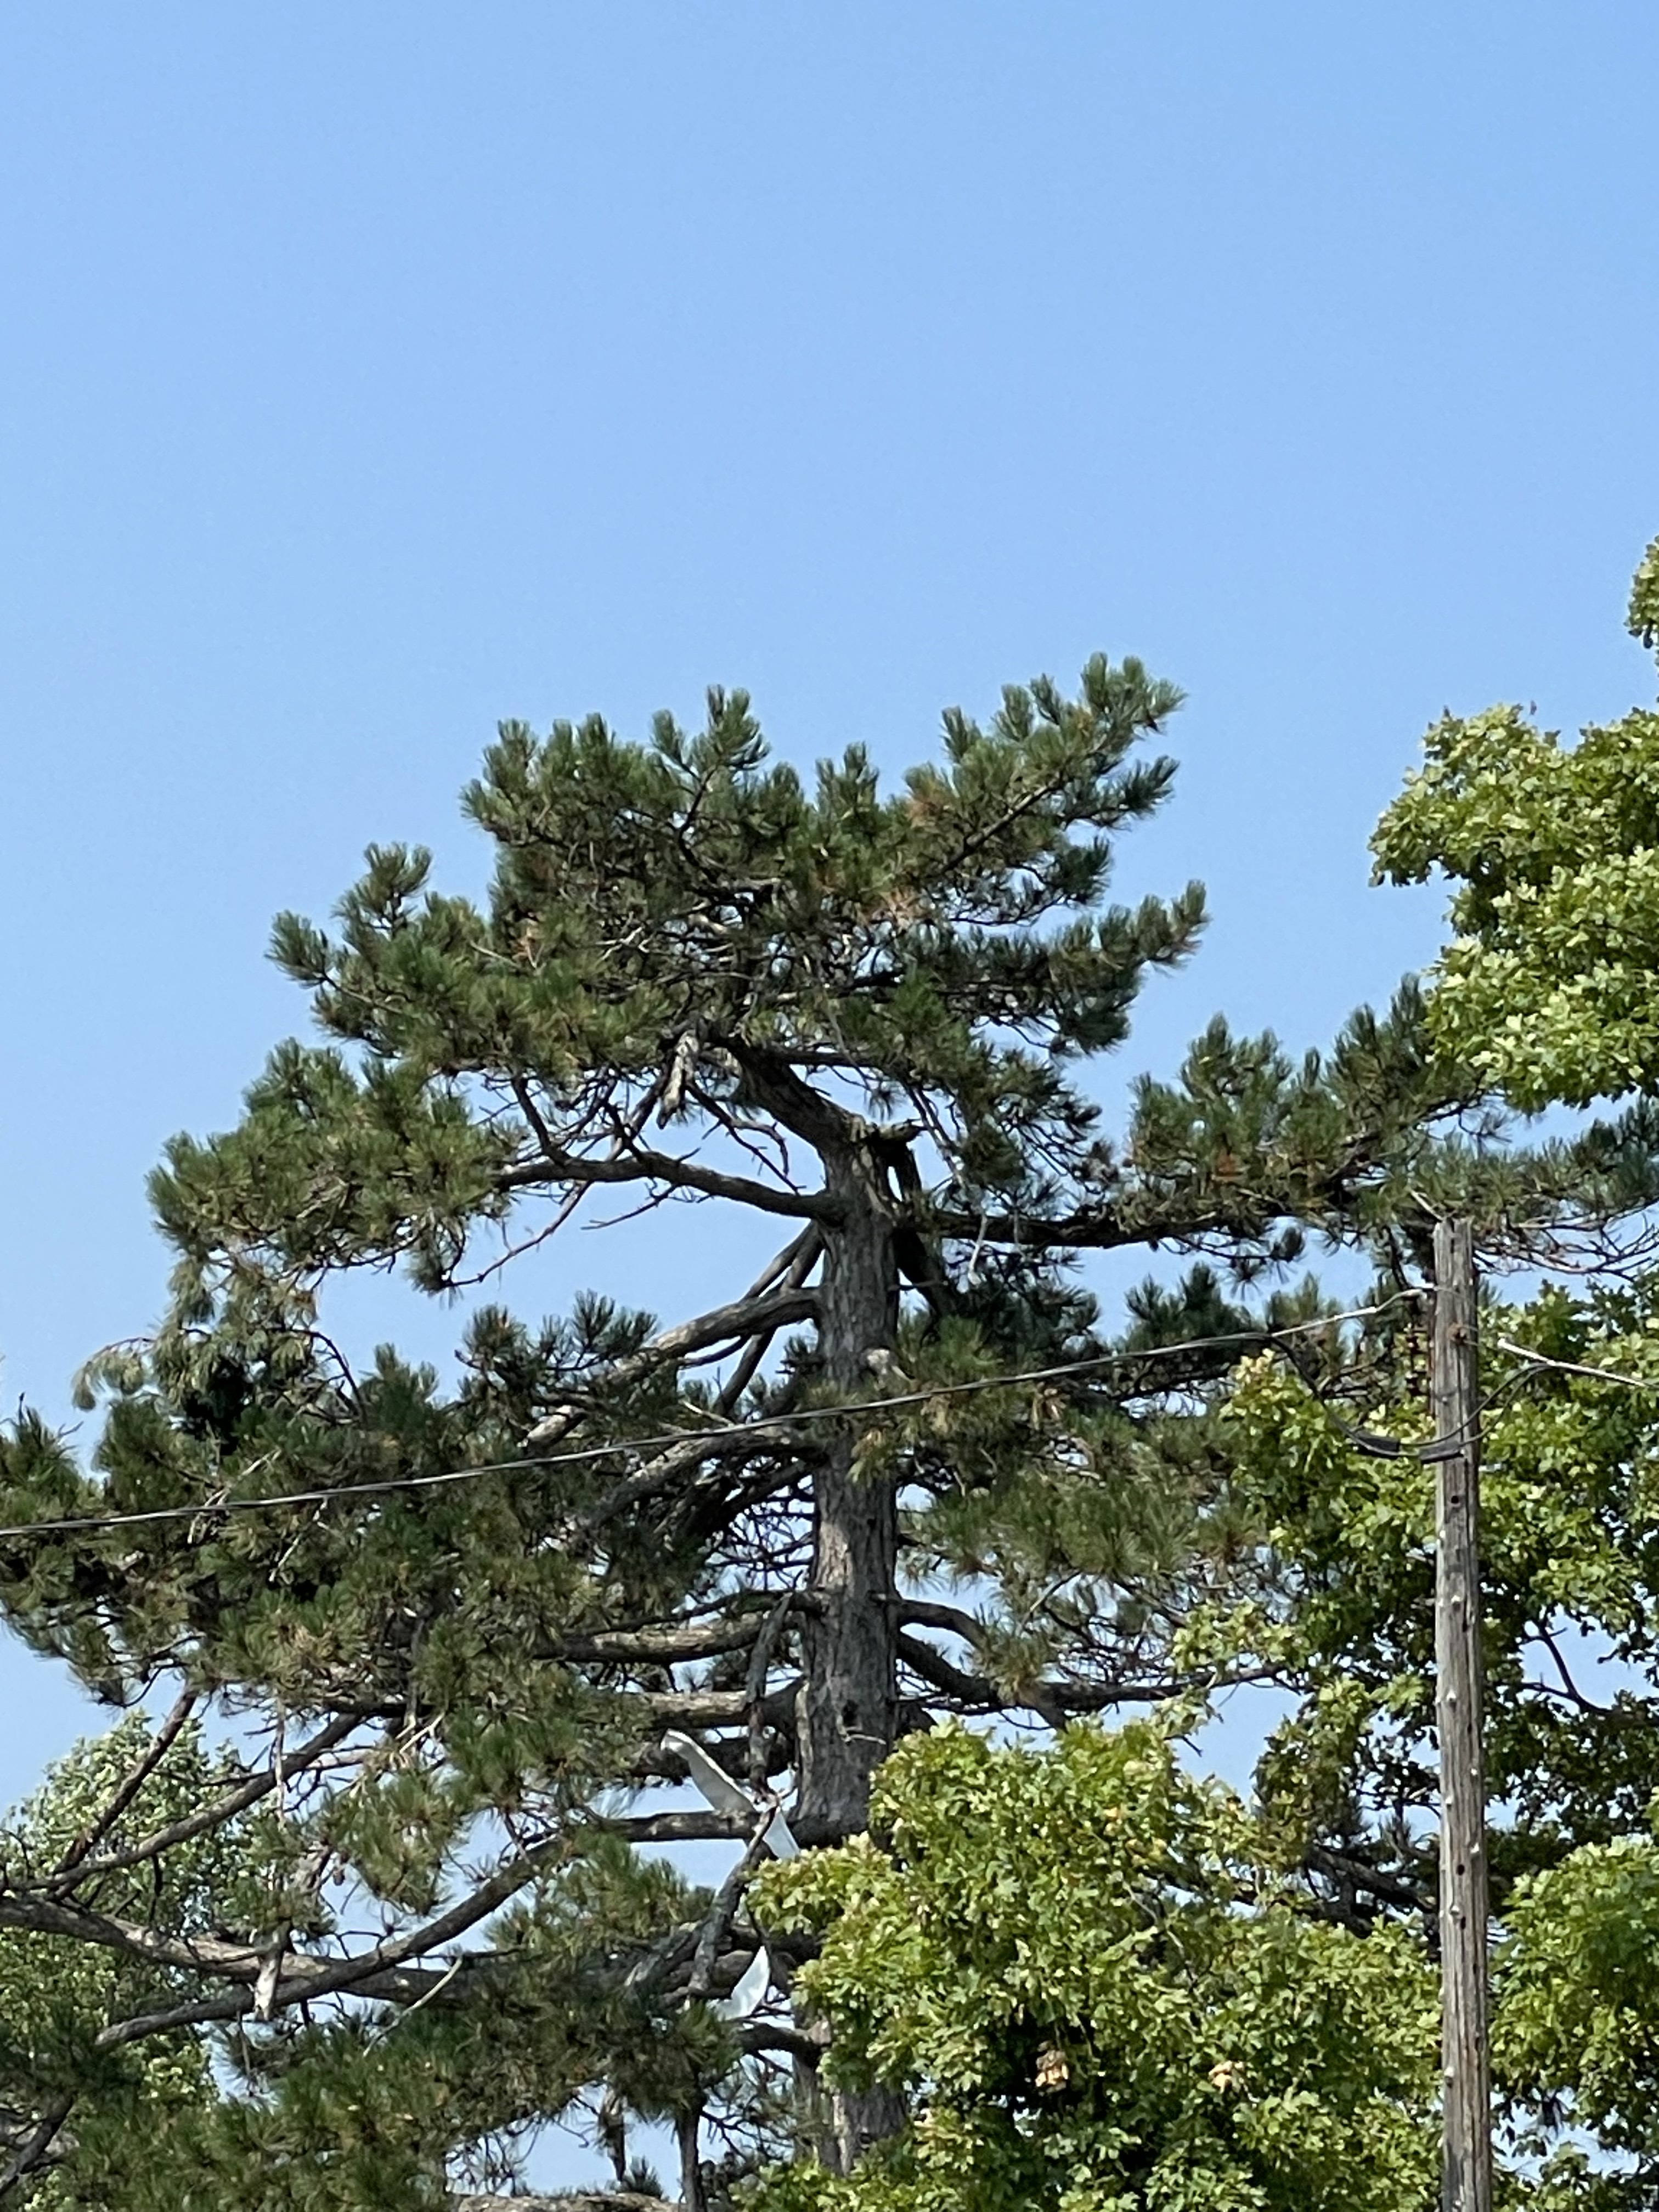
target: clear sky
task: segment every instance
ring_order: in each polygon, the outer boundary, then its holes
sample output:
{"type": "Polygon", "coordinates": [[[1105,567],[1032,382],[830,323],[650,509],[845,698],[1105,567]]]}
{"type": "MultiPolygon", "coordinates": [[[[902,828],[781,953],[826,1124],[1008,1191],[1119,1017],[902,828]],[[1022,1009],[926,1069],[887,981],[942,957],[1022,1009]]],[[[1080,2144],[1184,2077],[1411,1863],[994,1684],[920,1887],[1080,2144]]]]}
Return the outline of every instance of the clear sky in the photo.
{"type": "MultiPolygon", "coordinates": [[[[1190,972],[1157,988],[1108,1089],[1143,1064],[1165,1068],[1214,1009],[1308,1045],[1434,950],[1437,900],[1366,889],[1365,836],[1437,711],[1519,697],[1561,726],[1621,712],[1653,679],[1620,626],[1629,573],[1659,521],[1659,9],[1627,5],[1042,4],[400,5],[94,5],[0,13],[0,1382],[67,1419],[69,1372],[92,1348],[155,1319],[166,1276],[142,1183],[169,1132],[223,1127],[266,1049],[303,1012],[262,956],[273,910],[326,911],[371,838],[429,841],[450,883],[476,882],[483,857],[453,804],[497,718],[603,711],[631,733],[661,704],[695,717],[708,681],[748,685],[779,748],[804,761],[857,737],[896,767],[927,750],[945,702],[988,711],[1001,682],[1132,650],[1188,688],[1176,800],[1124,854],[1126,890],[1209,881],[1212,939],[1190,972]]],[[[80,1723],[59,1679],[15,1650],[0,1651],[0,1800],[16,1796],[80,1723]]],[[[647,1302],[672,1312],[685,1237],[657,1243],[647,1302]]],[[[599,1271],[596,1243],[571,1249],[555,1293],[599,1271]]]]}

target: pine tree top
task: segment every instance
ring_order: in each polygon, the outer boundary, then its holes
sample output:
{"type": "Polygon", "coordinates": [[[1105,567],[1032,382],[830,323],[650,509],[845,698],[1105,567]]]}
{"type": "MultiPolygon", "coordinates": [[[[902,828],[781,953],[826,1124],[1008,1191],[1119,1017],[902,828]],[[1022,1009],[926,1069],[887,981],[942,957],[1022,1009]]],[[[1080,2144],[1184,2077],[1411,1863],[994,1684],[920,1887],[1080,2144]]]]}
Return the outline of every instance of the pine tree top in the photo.
{"type": "Polygon", "coordinates": [[[301,1270],[407,1249],[429,1285],[448,1279],[474,1217],[502,1212],[515,1189],[624,1182],[729,1197],[782,1215],[822,1216],[833,1202],[798,1170],[799,1152],[831,1149],[867,1119],[925,1144],[962,1201],[1033,1206],[1052,1182],[1085,1170],[1095,1110],[1066,1079],[1065,1064],[1120,1042],[1142,975],[1186,957],[1203,923],[1200,888],[1129,909],[1103,905],[1113,832],[1155,810],[1170,788],[1173,763],[1129,756],[1172,714],[1180,696],[1139,665],[1092,659],[1073,700],[1048,681],[1008,690],[988,729],[955,711],[945,717],[942,759],[915,768],[886,797],[861,746],[820,766],[813,787],[769,755],[744,693],[711,691],[706,727],[694,737],[662,715],[647,744],[622,741],[597,717],[536,738],[523,725],[505,725],[465,804],[498,847],[489,908],[432,890],[426,851],[376,847],[331,933],[289,914],[276,925],[274,957],[307,989],[333,1048],[283,1048],[252,1093],[243,1129],[209,1146],[179,1139],[154,1189],[164,1226],[198,1260],[218,1242],[273,1248],[301,1270]],[[713,1165],[697,1150],[711,1133],[721,1139],[713,1165]]]}

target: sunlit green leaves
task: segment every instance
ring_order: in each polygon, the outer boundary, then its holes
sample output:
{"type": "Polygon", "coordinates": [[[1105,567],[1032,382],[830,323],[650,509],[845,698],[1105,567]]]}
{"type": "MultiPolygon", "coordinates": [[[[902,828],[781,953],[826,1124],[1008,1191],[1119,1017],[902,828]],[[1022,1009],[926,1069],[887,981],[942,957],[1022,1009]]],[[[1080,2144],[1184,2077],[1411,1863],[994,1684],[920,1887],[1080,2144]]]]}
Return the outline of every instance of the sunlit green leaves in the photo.
{"type": "MultiPolygon", "coordinates": [[[[1523,1108],[1621,1097],[1659,1085],[1659,994],[1653,985],[1659,939],[1659,713],[1638,708],[1615,724],[1588,729],[1570,751],[1511,706],[1437,724],[1425,740],[1425,761],[1380,821],[1372,843],[1379,877],[1410,883],[1441,871],[1454,885],[1449,915],[1453,936],[1433,970],[1430,1020],[1443,1051],[1523,1108]]],[[[1651,547],[1636,579],[1629,617],[1632,632],[1651,643],[1656,626],[1656,556],[1651,547]]]]}
{"type": "Polygon", "coordinates": [[[1109,1734],[1079,1727],[1047,1751],[1000,1748],[957,1730],[906,1742],[882,1772],[871,1840],[771,1873],[762,1905],[778,1924],[822,1929],[823,1950],[800,1978],[833,2026],[837,2073],[902,2084],[918,2100],[906,2134],[847,2180],[810,2171],[778,2177],[759,2202],[868,2212],[920,2205],[933,2212],[1083,2212],[1083,2208],[1416,2212],[1433,2201],[1434,1982],[1419,1943],[1402,1931],[1358,1936],[1307,1915],[1272,1874],[1247,1809],[1228,1791],[1185,1771],[1165,1729],[1146,1723],[1109,1734]]]}

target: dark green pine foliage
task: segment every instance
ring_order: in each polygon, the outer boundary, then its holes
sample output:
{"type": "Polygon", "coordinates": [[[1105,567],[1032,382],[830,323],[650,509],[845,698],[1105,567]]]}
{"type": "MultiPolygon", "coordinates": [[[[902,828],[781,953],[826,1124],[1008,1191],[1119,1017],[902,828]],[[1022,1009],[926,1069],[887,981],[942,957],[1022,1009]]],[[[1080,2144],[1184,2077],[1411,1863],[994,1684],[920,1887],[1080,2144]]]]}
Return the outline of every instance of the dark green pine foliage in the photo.
{"type": "MultiPolygon", "coordinates": [[[[1091,1058],[1121,1043],[1142,981],[1193,950],[1201,895],[1106,906],[1111,838],[1164,799],[1172,766],[1136,752],[1178,703],[1137,664],[1091,661],[1074,699],[1046,683],[1010,691],[988,728],[947,715],[943,752],[886,796],[856,746],[809,784],[769,758],[744,695],[714,693],[697,736],[662,718],[643,746],[599,723],[503,730],[465,804],[497,851],[488,907],[431,890],[424,853],[374,848],[331,933],[284,916],[275,940],[327,1042],[279,1048],[228,1134],[174,1141],[153,1193],[179,1260],[172,1313],[155,1338],[94,1364],[108,1418],[90,1474],[27,1421],[4,1444],[3,1519],[185,1514],[0,1540],[0,1600],[14,1628],[118,1701],[161,1677],[240,1717],[241,1752],[203,1794],[188,1839],[160,1814],[126,1847],[147,1868],[234,1820],[240,1858],[212,1942],[167,1954],[168,2033],[222,2034],[241,2092],[206,2087],[164,2157],[59,2162],[50,2187],[107,2207],[417,2205],[508,2169],[522,2131],[586,2100],[621,2178],[636,2115],[678,2129],[687,2197],[710,2192],[798,2127],[834,2166],[896,2124],[890,2099],[812,2094],[812,2030],[788,2014],[789,1947],[774,1946],[772,2004],[740,2021],[715,2008],[757,1952],[740,1880],[711,1897],[635,1847],[720,1836],[750,1850],[775,1802],[805,1842],[837,1842],[864,1826],[871,1776],[896,1738],[946,1714],[1050,1724],[1194,1686],[1176,1638],[1194,1601],[1256,1569],[1252,1534],[1227,1501],[1206,1396],[1238,1358],[1252,1285],[1293,1261],[1306,1231],[1378,1243],[1428,1183],[1526,1176],[1438,1134],[1470,1091],[1427,1055],[1414,1000],[1356,1023],[1328,1062],[1211,1028],[1173,1085],[1143,1085],[1121,1149],[1079,1085],[1091,1058]],[[441,1295],[576,1221],[660,1208],[659,1275],[696,1304],[665,1319],[589,1297],[547,1323],[492,1305],[472,1315],[453,1389],[386,1350],[354,1367],[325,1332],[331,1281],[397,1262],[441,1295]],[[1074,1272],[1079,1253],[1165,1245],[1204,1259],[1182,1291],[1146,1293],[1114,1345],[1074,1272]],[[757,1809],[708,1813],[652,1793],[684,1776],[673,1732],[699,1742],[757,1809]],[[696,1205],[769,1231],[775,1257],[721,1284],[696,1205]]],[[[0,1927],[150,1956],[143,1913],[107,1914],[91,1852],[8,1877],[0,1927]]],[[[10,2087],[28,2172],[79,2137],[45,2064],[10,2087]]],[[[142,2012],[98,2029],[125,2051],[154,2033],[142,2012]]],[[[1267,1301],[1281,1318],[1319,1310],[1308,1288],[1267,1301]]],[[[139,1759],[124,1819],[153,1785],[139,1759]]]]}

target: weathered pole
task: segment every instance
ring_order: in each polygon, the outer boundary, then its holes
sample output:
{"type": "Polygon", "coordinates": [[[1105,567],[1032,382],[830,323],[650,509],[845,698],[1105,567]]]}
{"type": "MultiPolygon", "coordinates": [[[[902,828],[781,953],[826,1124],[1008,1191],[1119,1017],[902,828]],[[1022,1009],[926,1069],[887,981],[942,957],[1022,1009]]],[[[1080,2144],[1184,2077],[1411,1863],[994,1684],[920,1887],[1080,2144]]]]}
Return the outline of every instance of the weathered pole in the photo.
{"type": "Polygon", "coordinates": [[[1452,1448],[1437,1460],[1436,1701],[1441,1796],[1439,1926],[1442,1954],[1443,2212],[1491,2212],[1492,2185],[1487,1997],[1487,1881],[1480,1551],[1477,1296],[1471,1224],[1466,1218],[1447,1218],[1436,1223],[1431,1391],[1437,1441],[1452,1448]]]}

